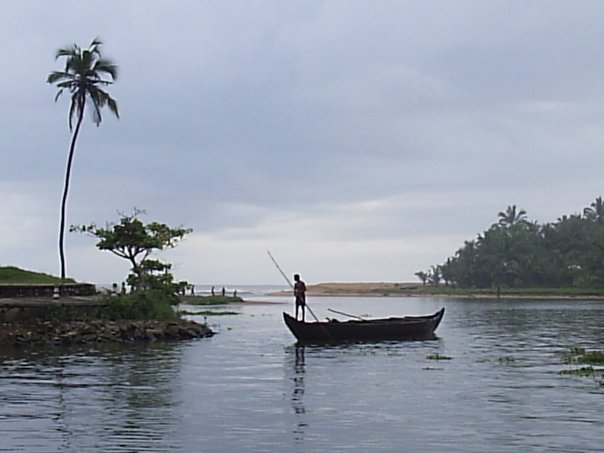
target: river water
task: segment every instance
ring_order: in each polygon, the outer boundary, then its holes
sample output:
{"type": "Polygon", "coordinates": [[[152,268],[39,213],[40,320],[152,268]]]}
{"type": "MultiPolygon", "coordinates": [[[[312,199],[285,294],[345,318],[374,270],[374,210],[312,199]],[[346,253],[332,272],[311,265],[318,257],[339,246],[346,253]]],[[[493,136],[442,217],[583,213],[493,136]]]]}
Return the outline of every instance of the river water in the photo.
{"type": "MultiPolygon", "coordinates": [[[[292,308],[289,298],[253,297],[274,303],[211,308],[238,313],[206,317],[218,334],[212,338],[173,343],[156,343],[146,345],[0,351],[0,451],[47,452],[259,452],[378,451],[433,452],[604,451],[604,388],[597,379],[559,374],[574,367],[563,362],[563,355],[573,348],[604,349],[604,303],[595,301],[470,301],[441,298],[312,298],[310,305],[318,317],[335,316],[327,308],[363,315],[382,316],[431,313],[445,305],[446,312],[436,340],[298,348],[282,321],[281,312],[292,308]]],[[[188,316],[203,322],[203,315],[188,316]]]]}

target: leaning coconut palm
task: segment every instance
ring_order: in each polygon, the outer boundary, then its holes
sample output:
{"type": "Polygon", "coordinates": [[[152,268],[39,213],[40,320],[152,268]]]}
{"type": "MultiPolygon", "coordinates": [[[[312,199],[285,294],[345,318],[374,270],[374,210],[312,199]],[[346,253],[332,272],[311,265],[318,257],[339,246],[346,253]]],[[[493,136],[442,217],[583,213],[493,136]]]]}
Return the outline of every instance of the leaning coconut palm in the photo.
{"type": "Polygon", "coordinates": [[[47,82],[56,85],[59,89],[54,101],[57,101],[65,89],[70,92],[71,98],[69,113],[69,127],[72,134],[67,163],[61,209],[59,240],[59,249],[61,268],[61,278],[65,280],[66,272],[64,246],[64,239],[67,199],[72,165],[76,142],[78,137],[86,106],[88,103],[92,115],[92,119],[98,127],[102,121],[101,109],[106,106],[119,118],[117,102],[102,88],[113,83],[118,74],[118,68],[111,60],[102,56],[100,49],[102,42],[97,38],[91,42],[89,49],[83,49],[76,45],[59,49],[56,53],[56,59],[65,57],[65,67],[63,71],[54,71],[49,74],[47,82]],[[74,118],[76,120],[75,129],[73,127],[74,118]],[[103,79],[106,75],[110,79],[103,79]]]}

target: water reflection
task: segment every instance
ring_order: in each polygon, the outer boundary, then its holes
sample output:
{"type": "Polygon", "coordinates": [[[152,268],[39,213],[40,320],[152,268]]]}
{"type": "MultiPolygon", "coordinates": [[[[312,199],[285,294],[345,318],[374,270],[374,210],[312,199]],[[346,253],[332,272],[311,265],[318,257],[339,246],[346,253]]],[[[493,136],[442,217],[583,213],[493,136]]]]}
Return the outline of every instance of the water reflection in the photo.
{"type": "Polygon", "coordinates": [[[106,346],[93,349],[78,348],[40,349],[0,352],[0,381],[4,381],[0,389],[0,418],[3,422],[3,441],[13,449],[29,451],[73,451],[76,447],[81,451],[88,449],[123,449],[133,451],[179,449],[178,440],[173,439],[166,445],[165,440],[170,437],[178,418],[176,409],[179,405],[172,379],[179,374],[181,366],[180,346],[175,343],[160,343],[137,347],[106,346]],[[95,426],[91,433],[85,426],[95,426]],[[39,432],[38,436],[31,436],[31,432],[39,432]]]}
{"type": "Polygon", "coordinates": [[[307,426],[304,416],[306,412],[304,401],[305,389],[305,375],[306,371],[305,356],[305,346],[296,345],[286,348],[286,353],[289,357],[293,372],[291,375],[291,379],[293,386],[291,393],[291,403],[295,419],[295,424],[292,431],[295,443],[298,447],[303,443],[305,435],[305,430],[307,426]]]}
{"type": "MultiPolygon", "coordinates": [[[[242,308],[242,315],[220,318],[227,328],[210,340],[119,348],[0,351],[0,451],[40,452],[259,451],[414,451],[437,452],[447,451],[480,452],[488,445],[489,451],[602,451],[600,433],[604,423],[604,392],[592,379],[558,374],[564,366],[560,353],[573,346],[604,349],[604,302],[498,302],[446,300],[447,314],[435,341],[393,342],[297,347],[282,322],[280,305],[251,305],[242,308]],[[435,355],[448,356],[450,360],[433,359],[435,355]]],[[[347,311],[368,308],[378,313],[408,312],[423,313],[443,305],[442,299],[350,299],[327,305],[347,311]]]]}

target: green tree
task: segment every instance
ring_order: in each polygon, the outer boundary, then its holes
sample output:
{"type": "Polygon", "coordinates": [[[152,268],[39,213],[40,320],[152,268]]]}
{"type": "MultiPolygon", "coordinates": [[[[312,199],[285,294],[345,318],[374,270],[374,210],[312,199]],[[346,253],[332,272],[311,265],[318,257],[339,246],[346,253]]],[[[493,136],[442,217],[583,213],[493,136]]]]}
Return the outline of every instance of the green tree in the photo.
{"type": "Polygon", "coordinates": [[[145,224],[137,217],[144,211],[135,209],[131,215],[122,214],[119,223],[111,223],[104,227],[99,227],[94,224],[77,226],[72,226],[70,231],[84,232],[98,239],[96,246],[101,250],[105,250],[129,261],[132,267],[128,282],[137,289],[145,289],[169,286],[172,282],[172,277],[169,272],[171,265],[156,260],[148,259],[152,252],[174,247],[192,230],[184,227],[172,228],[165,224],[156,222],[145,224]]]}
{"type": "Polygon", "coordinates": [[[499,219],[498,225],[505,228],[510,228],[518,224],[526,223],[526,211],[517,209],[516,205],[511,205],[513,206],[508,206],[506,210],[498,213],[499,219]]]}
{"type": "Polygon", "coordinates": [[[587,220],[601,224],[604,223],[604,202],[601,196],[597,197],[595,201],[591,203],[590,207],[586,207],[583,212],[584,216],[587,220]]]}
{"type": "Polygon", "coordinates": [[[54,84],[59,88],[55,100],[56,102],[65,89],[71,94],[69,114],[69,127],[72,135],[67,162],[61,206],[59,240],[59,250],[61,269],[61,278],[65,280],[66,272],[64,245],[64,239],[66,216],[66,207],[72,166],[75,149],[85,111],[85,106],[89,105],[94,123],[99,126],[102,121],[101,110],[106,105],[115,116],[119,118],[118,107],[116,102],[103,88],[113,83],[118,74],[118,68],[111,60],[102,56],[101,49],[102,42],[98,38],[93,40],[88,49],[83,49],[76,45],[59,49],[56,53],[56,59],[65,58],[65,68],[61,71],[52,71],[47,78],[47,83],[54,84]],[[75,129],[72,127],[75,118],[75,129]]]}
{"type": "Polygon", "coordinates": [[[597,225],[575,214],[568,216],[564,215],[554,223],[544,225],[541,230],[544,244],[546,259],[545,265],[549,267],[547,274],[549,286],[571,286],[580,284],[591,242],[592,232],[597,225]]]}
{"type": "Polygon", "coordinates": [[[440,266],[442,279],[454,282],[457,286],[466,288],[513,287],[553,287],[586,286],[597,288],[604,288],[604,203],[599,196],[594,203],[583,211],[583,216],[576,214],[559,218],[557,222],[543,225],[528,221],[525,212],[509,205],[507,210],[499,213],[499,221],[482,233],[473,241],[466,241],[453,257],[440,266]]]}
{"type": "Polygon", "coordinates": [[[428,279],[428,273],[427,273],[423,271],[419,271],[414,274],[414,275],[418,277],[422,282],[423,285],[425,286],[428,279]]]}
{"type": "Polygon", "coordinates": [[[436,285],[434,286],[439,286],[440,282],[442,278],[441,272],[441,268],[440,264],[435,266],[431,266],[431,268],[428,273],[428,278],[431,284],[436,285]]]}

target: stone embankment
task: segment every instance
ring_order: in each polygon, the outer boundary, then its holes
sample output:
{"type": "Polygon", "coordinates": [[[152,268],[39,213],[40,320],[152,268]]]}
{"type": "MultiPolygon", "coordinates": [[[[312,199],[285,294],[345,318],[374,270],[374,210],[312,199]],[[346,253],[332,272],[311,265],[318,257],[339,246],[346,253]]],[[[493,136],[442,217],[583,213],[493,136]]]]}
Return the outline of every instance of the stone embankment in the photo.
{"type": "Polygon", "coordinates": [[[128,343],[137,341],[176,340],[206,337],[212,336],[214,332],[206,325],[187,320],[172,321],[128,320],[113,321],[101,320],[79,321],[51,321],[33,320],[28,322],[0,323],[0,345],[9,346],[44,345],[74,345],[100,343],[128,343]]]}
{"type": "Polygon", "coordinates": [[[29,298],[52,297],[56,290],[58,289],[63,297],[93,296],[97,294],[96,285],[84,283],[65,283],[61,285],[51,284],[0,284],[0,298],[29,298]]]}

